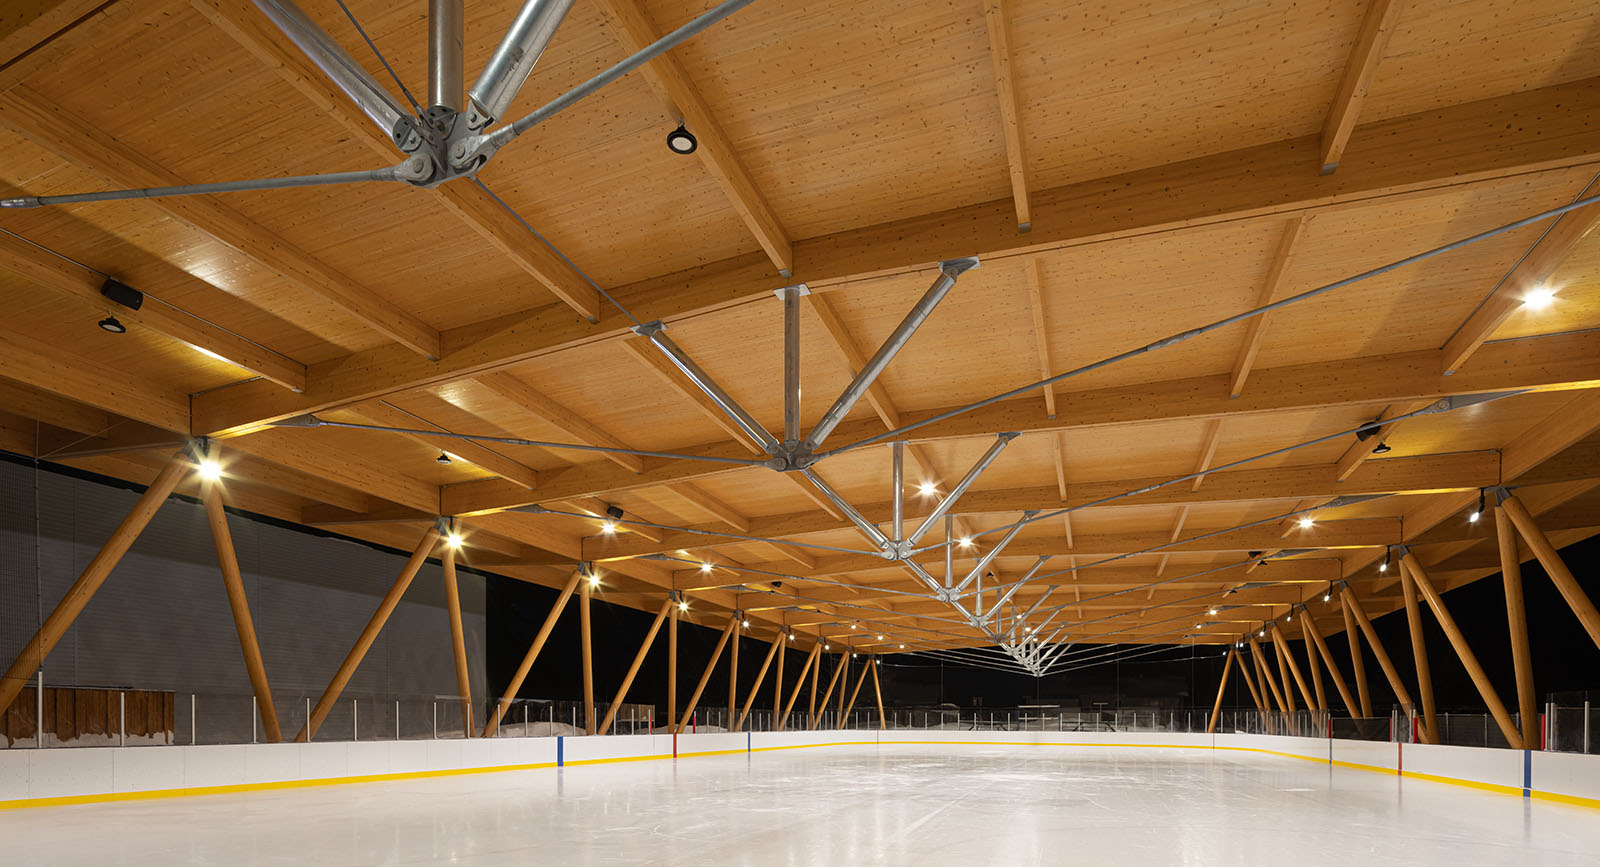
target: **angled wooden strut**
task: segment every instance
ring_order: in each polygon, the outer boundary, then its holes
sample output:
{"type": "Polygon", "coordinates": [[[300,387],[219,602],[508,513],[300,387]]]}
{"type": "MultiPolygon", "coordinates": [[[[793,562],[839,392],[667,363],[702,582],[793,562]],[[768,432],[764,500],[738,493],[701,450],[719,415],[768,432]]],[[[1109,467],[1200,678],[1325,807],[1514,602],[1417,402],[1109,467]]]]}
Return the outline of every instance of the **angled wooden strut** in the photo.
{"type": "Polygon", "coordinates": [[[805,684],[806,678],[813,665],[815,664],[822,647],[822,643],[819,639],[806,659],[799,675],[796,679],[791,695],[774,727],[773,731],[783,731],[787,724],[788,718],[796,701],[805,684]]]}
{"type": "MultiPolygon", "coordinates": [[[[831,676],[826,690],[821,700],[821,707],[826,713],[828,702],[834,691],[835,687],[838,683],[842,674],[847,667],[848,653],[842,655],[831,676]]],[[[815,714],[811,721],[810,730],[815,730],[820,726],[821,716],[815,714]]]]}
{"type": "Polygon", "coordinates": [[[494,712],[486,724],[480,737],[493,737],[507,709],[518,693],[532,666],[538,657],[556,623],[579,583],[585,576],[583,570],[575,570],[564,587],[535,637],[527,653],[514,674],[504,694],[499,700],[494,712]]]}
{"type": "Polygon", "coordinates": [[[1600,649],[1600,614],[1557,551],[1518,497],[1510,496],[1503,499],[1501,506],[1560,592],[1596,645],[1600,649]]]}
{"type": "Polygon", "coordinates": [[[741,621],[741,625],[736,630],[730,645],[730,656],[729,679],[726,719],[724,725],[735,718],[737,707],[737,697],[739,666],[739,653],[743,627],[743,613],[737,610],[733,612],[735,618],[741,621]]]}
{"type": "Polygon", "coordinates": [[[780,632],[771,644],[768,652],[758,672],[757,678],[748,693],[745,701],[733,730],[741,731],[752,706],[769,670],[770,666],[784,639],[784,635],[780,632]]]}
{"type": "Polygon", "coordinates": [[[1274,625],[1271,636],[1278,649],[1280,662],[1285,664],[1307,705],[1310,710],[1320,711],[1324,710],[1317,702],[1312,692],[1308,687],[1305,679],[1280,628],[1274,625]]]}
{"type": "Polygon", "coordinates": [[[34,634],[23,646],[16,659],[0,678],[0,713],[11,704],[147,525],[158,509],[182,479],[188,465],[188,457],[181,452],[171,458],[103,546],[34,634]]]}
{"type": "Polygon", "coordinates": [[[1408,568],[1411,578],[1431,609],[1488,708],[1499,726],[1509,745],[1516,746],[1520,741],[1522,736],[1501,699],[1439,594],[1430,581],[1423,567],[1413,554],[1407,553],[1403,561],[1408,568]]]}
{"type": "Polygon", "coordinates": [[[585,733],[592,735],[596,730],[593,667],[591,616],[590,618],[592,592],[594,583],[592,579],[581,582],[579,604],[580,620],[581,668],[584,708],[584,719],[585,733]]]}
{"type": "Polygon", "coordinates": [[[874,688],[879,714],[880,730],[886,730],[886,720],[878,669],[878,662],[876,659],[872,668],[874,688]]]}
{"type": "Polygon", "coordinates": [[[676,726],[675,732],[682,733],[691,718],[701,696],[710,679],[716,665],[735,630],[738,628],[739,620],[737,613],[730,618],[722,634],[688,703],[676,726]]]}
{"type": "Polygon", "coordinates": [[[283,740],[250,612],[244,586],[221,497],[220,482],[207,480],[202,483],[202,497],[223,577],[231,612],[267,742],[278,743],[283,740]]]}
{"type": "Polygon", "coordinates": [[[1504,506],[1495,506],[1497,541],[1501,565],[1517,690],[1523,749],[1537,749],[1539,742],[1538,721],[1530,645],[1521,578],[1521,568],[1516,531],[1504,506]]]}
{"type": "MultiPolygon", "coordinates": [[[[1408,711],[1416,709],[1416,704],[1401,678],[1397,669],[1380,641],[1372,624],[1354,591],[1346,585],[1341,595],[1342,600],[1355,619],[1373,652],[1391,687],[1397,698],[1408,711]]],[[[1370,708],[1364,708],[1370,717],[1370,708]]]]}
{"type": "Polygon", "coordinates": [[[1270,709],[1263,702],[1262,696],[1250,674],[1249,666],[1245,662],[1242,654],[1237,649],[1235,652],[1238,657],[1238,673],[1246,685],[1253,701],[1258,711],[1265,712],[1270,709]]]}
{"type": "Polygon", "coordinates": [[[1423,713],[1422,733],[1424,742],[1432,744],[1438,743],[1436,706],[1432,687],[1431,674],[1417,592],[1416,584],[1403,558],[1399,566],[1401,573],[1403,596],[1423,713]]]}
{"type": "Polygon", "coordinates": [[[674,603],[669,610],[668,637],[668,656],[666,721],[668,732],[672,733],[675,727],[677,700],[678,637],[680,614],[683,608],[683,601],[675,592],[670,600],[674,603]]]}
{"type": "Polygon", "coordinates": [[[659,632],[661,626],[674,603],[669,597],[661,606],[616,694],[609,706],[607,712],[598,729],[599,734],[604,735],[610,730],[616,715],[650,648],[659,632]]]}
{"type": "Polygon", "coordinates": [[[1342,593],[1339,604],[1345,627],[1345,634],[1351,657],[1353,671],[1357,686],[1361,718],[1371,718],[1373,714],[1364,658],[1361,649],[1361,641],[1354,615],[1342,593]]]}
{"type": "Polygon", "coordinates": [[[843,722],[848,716],[853,709],[856,700],[868,674],[868,670],[874,663],[874,659],[869,659],[863,668],[855,686],[852,690],[849,700],[842,712],[840,718],[842,727],[843,722]]]}
{"type": "Polygon", "coordinates": [[[1252,657],[1256,665],[1260,678],[1266,685],[1279,711],[1286,712],[1288,708],[1283,693],[1270,670],[1266,655],[1253,636],[1246,640],[1252,651],[1252,657]]]}
{"type": "Polygon", "coordinates": [[[307,722],[296,736],[296,742],[307,742],[311,740],[356,670],[417,573],[426,561],[441,536],[437,525],[430,525],[395,581],[320,697],[307,722]]]}
{"type": "MultiPolygon", "coordinates": [[[[1315,623],[1315,619],[1307,611],[1303,625],[1306,633],[1315,645],[1315,652],[1320,655],[1350,716],[1355,717],[1366,715],[1351,693],[1330,649],[1315,623]]],[[[1349,628],[1354,629],[1353,625],[1349,628]]]]}
{"type": "Polygon", "coordinates": [[[1206,730],[1208,734],[1215,732],[1221,705],[1225,694],[1228,678],[1231,672],[1237,654],[1236,650],[1230,650],[1227,655],[1223,672],[1219,681],[1218,691],[1206,730]]]}
{"type": "Polygon", "coordinates": [[[456,571],[456,551],[454,547],[446,546],[441,562],[457,680],[457,684],[463,728],[463,737],[472,738],[474,729],[473,703],[456,571]]]}

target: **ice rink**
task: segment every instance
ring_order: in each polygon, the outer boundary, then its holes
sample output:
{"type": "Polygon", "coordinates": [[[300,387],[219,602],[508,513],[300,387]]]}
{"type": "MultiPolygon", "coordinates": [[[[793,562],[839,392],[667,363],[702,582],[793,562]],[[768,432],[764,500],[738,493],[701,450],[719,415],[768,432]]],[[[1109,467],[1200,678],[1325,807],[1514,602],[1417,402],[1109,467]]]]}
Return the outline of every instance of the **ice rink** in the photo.
{"type": "Polygon", "coordinates": [[[1600,811],[1254,753],[1175,749],[886,745],[881,747],[832,747],[387,782],[0,812],[6,863],[20,864],[563,864],[916,864],[921,865],[1146,864],[1401,865],[1594,864],[1600,861],[1600,811]]]}

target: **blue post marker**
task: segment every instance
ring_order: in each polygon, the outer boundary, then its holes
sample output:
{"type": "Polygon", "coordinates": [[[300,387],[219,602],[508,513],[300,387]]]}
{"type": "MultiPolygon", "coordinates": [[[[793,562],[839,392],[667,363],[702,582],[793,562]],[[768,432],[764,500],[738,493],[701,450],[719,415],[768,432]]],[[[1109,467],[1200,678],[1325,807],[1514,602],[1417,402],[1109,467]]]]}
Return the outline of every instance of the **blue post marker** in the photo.
{"type": "Polygon", "coordinates": [[[1532,750],[1524,750],[1524,769],[1523,796],[1526,798],[1531,798],[1532,779],[1532,750]]]}
{"type": "Polygon", "coordinates": [[[556,763],[557,767],[564,767],[564,736],[557,736],[557,750],[556,763]]]}
{"type": "Polygon", "coordinates": [[[747,754],[753,753],[751,732],[747,732],[747,754]]]}

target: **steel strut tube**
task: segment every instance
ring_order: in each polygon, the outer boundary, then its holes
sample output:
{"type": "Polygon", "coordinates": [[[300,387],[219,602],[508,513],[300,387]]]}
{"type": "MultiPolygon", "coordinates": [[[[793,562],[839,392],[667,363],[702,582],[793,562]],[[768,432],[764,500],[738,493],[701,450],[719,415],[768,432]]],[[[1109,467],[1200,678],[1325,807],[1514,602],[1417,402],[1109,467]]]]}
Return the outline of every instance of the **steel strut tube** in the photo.
{"type": "Polygon", "coordinates": [[[291,0],[254,0],[256,7],[265,15],[342,91],[381,129],[398,145],[413,137],[411,116],[406,108],[360,65],[325,31],[291,0]]]}
{"type": "MultiPolygon", "coordinates": [[[[514,138],[627,74],[749,4],[755,0],[724,0],[724,2],[705,12],[630,56],[511,124],[503,126],[481,139],[477,147],[462,152],[460,158],[463,163],[480,158],[486,159],[514,138]]],[[[475,93],[484,82],[480,80],[474,88],[475,93]]]]}
{"type": "Polygon", "coordinates": [[[645,337],[671,360],[674,365],[710,398],[749,436],[762,446],[767,453],[775,455],[781,448],[781,444],[736,401],[669,338],[664,334],[665,325],[658,321],[636,326],[631,330],[645,337]]]}
{"type": "Polygon", "coordinates": [[[806,441],[807,450],[815,450],[845,417],[954,285],[961,274],[979,265],[978,259],[974,257],[949,260],[939,264],[940,274],[884,343],[840,395],[811,432],[806,441]]]}
{"type": "Polygon", "coordinates": [[[17,197],[0,200],[0,208],[30,208],[54,205],[184,196],[374,182],[407,182],[411,176],[404,168],[414,164],[409,160],[401,165],[378,169],[259,179],[205,183],[84,193],[17,197]]]}
{"type": "Polygon", "coordinates": [[[806,468],[800,473],[814,484],[825,497],[838,506],[848,519],[859,528],[876,544],[885,549],[892,547],[891,541],[878,527],[870,522],[836,492],[812,469],[806,468]]]}
{"type": "Polygon", "coordinates": [[[912,543],[917,542],[948,512],[958,499],[976,480],[981,473],[992,463],[1011,440],[1020,435],[1016,432],[1006,432],[997,435],[996,440],[957,484],[941,501],[905,541],[912,543]]]}
{"type": "Polygon", "coordinates": [[[428,108],[444,108],[454,112],[462,111],[463,77],[464,0],[429,0],[428,67],[428,108]]]}
{"type": "Polygon", "coordinates": [[[573,4],[573,0],[527,0],[491,55],[470,92],[467,121],[470,129],[480,129],[503,116],[573,4]]]}
{"type": "MultiPolygon", "coordinates": [[[[959,586],[957,590],[963,590],[975,579],[981,580],[981,574],[1022,529],[1026,524],[1018,523],[1001,538],[988,553],[982,557],[959,586]]],[[[996,601],[996,607],[1003,604],[1004,600],[996,601]]],[[[1024,512],[1025,517],[1031,516],[1034,512],[1024,512]]]]}
{"type": "Polygon", "coordinates": [[[800,315],[799,302],[800,296],[807,293],[803,285],[782,288],[776,292],[782,300],[784,321],[784,442],[788,447],[800,442],[801,385],[800,362],[800,315]]]}
{"type": "Polygon", "coordinates": [[[953,516],[945,515],[944,525],[946,543],[944,547],[945,560],[944,587],[948,590],[953,590],[954,573],[953,568],[953,516]]]}
{"type": "Polygon", "coordinates": [[[904,441],[895,441],[892,445],[892,476],[893,498],[892,533],[894,541],[899,542],[904,539],[904,441]]]}

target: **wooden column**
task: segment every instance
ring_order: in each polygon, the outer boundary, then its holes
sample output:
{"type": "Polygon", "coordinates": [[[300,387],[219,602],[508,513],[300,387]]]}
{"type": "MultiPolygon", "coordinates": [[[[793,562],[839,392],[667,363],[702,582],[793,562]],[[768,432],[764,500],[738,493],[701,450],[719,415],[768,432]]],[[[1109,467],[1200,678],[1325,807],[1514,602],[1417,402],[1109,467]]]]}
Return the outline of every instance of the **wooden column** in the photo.
{"type": "Polygon", "coordinates": [[[430,555],[440,536],[438,526],[430,525],[397,578],[340,666],[315,706],[310,718],[297,735],[296,742],[307,742],[311,740],[356,670],[417,573],[430,555]]]}
{"type": "Polygon", "coordinates": [[[0,678],[0,714],[4,713],[131,546],[162,504],[180,482],[188,465],[188,457],[181,451],[170,459],[109,538],[34,634],[23,646],[15,660],[0,678]]]}
{"type": "Polygon", "coordinates": [[[785,626],[780,632],[776,668],[774,672],[775,680],[773,719],[775,725],[781,711],[785,654],[789,634],[785,626]]]}
{"type": "Polygon", "coordinates": [[[591,735],[596,733],[592,647],[591,607],[593,582],[592,578],[585,578],[580,584],[579,606],[582,687],[583,691],[585,733],[591,735]]]}
{"type": "Polygon", "coordinates": [[[845,707],[841,713],[841,728],[844,721],[852,710],[862,687],[865,681],[868,671],[871,665],[871,661],[869,660],[864,666],[853,690],[845,707]]]}
{"type": "Polygon", "coordinates": [[[734,731],[741,730],[766,676],[772,662],[784,640],[784,633],[780,632],[771,645],[758,672],[757,678],[749,691],[745,702],[739,715],[734,731]]]}
{"type": "Polygon", "coordinates": [[[1436,707],[1431,680],[1431,671],[1425,645],[1425,635],[1417,595],[1416,585],[1406,565],[1407,556],[1403,557],[1399,565],[1401,575],[1403,595],[1423,714],[1423,738],[1425,743],[1434,744],[1438,742],[1436,707]]]}
{"type": "Polygon", "coordinates": [[[545,619],[525,656],[483,730],[482,737],[493,737],[507,709],[514,699],[540,653],[556,623],[579,583],[584,577],[582,571],[574,571],[545,619]]]}
{"type": "MultiPolygon", "coordinates": [[[[1296,697],[1295,683],[1299,678],[1291,678],[1290,671],[1290,660],[1287,650],[1274,639],[1270,644],[1275,652],[1268,657],[1276,660],[1278,680],[1282,685],[1284,695],[1290,712],[1298,711],[1299,702],[1296,697]]],[[[1268,638],[1276,638],[1278,634],[1278,629],[1275,623],[1273,629],[1268,638]]],[[[1307,707],[1311,710],[1309,698],[1307,698],[1307,707]]],[[[1304,696],[1304,688],[1302,684],[1301,689],[1304,696]]]]}
{"type": "MultiPolygon", "coordinates": [[[[1308,613],[1302,627],[1315,645],[1315,650],[1320,656],[1325,664],[1342,700],[1346,706],[1351,717],[1366,716],[1352,695],[1330,650],[1314,620],[1308,613]]],[[[1353,622],[1349,627],[1353,632],[1354,628],[1353,622]]]]}
{"type": "Polygon", "coordinates": [[[848,683],[848,672],[849,662],[853,657],[854,653],[847,648],[840,662],[841,667],[846,670],[846,674],[840,688],[836,703],[836,714],[838,723],[842,723],[844,713],[845,699],[845,692],[844,685],[848,683]]]}
{"type": "MultiPolygon", "coordinates": [[[[1359,599],[1351,588],[1346,587],[1341,594],[1342,600],[1354,617],[1366,639],[1398,700],[1409,710],[1414,709],[1416,704],[1399,675],[1398,671],[1381,643],[1371,622],[1361,605],[1359,599]]],[[[1371,708],[1363,708],[1370,713],[1371,708]]]]}
{"type": "Polygon", "coordinates": [[[1219,688],[1210,717],[1208,721],[1207,733],[1214,733],[1220,709],[1225,693],[1228,677],[1233,667],[1236,651],[1230,650],[1226,658],[1224,670],[1219,681],[1219,688]]]}
{"type": "Polygon", "coordinates": [[[1505,499],[1501,505],[1513,523],[1596,645],[1600,648],[1600,614],[1546,535],[1540,529],[1520,499],[1513,496],[1505,499]]]}
{"type": "Polygon", "coordinates": [[[880,731],[886,730],[886,723],[878,669],[881,662],[880,658],[874,656],[872,667],[872,672],[874,687],[880,718],[880,731]]]}
{"type": "Polygon", "coordinates": [[[822,645],[820,640],[814,644],[812,651],[808,655],[800,673],[796,680],[790,697],[777,720],[773,731],[783,731],[786,726],[788,718],[796,701],[805,684],[806,676],[820,653],[822,645]]]}
{"type": "Polygon", "coordinates": [[[1281,666],[1287,668],[1310,710],[1319,711],[1323,709],[1316,701],[1304,678],[1280,627],[1275,624],[1271,634],[1278,651],[1281,666]]]}
{"type": "Polygon", "coordinates": [[[202,496],[238,638],[267,742],[278,743],[283,740],[255,631],[222,500],[219,481],[202,481],[202,496]]]}
{"type": "Polygon", "coordinates": [[[1270,670],[1266,657],[1254,637],[1250,637],[1246,639],[1252,651],[1252,657],[1256,665],[1260,678],[1266,685],[1280,712],[1286,711],[1288,707],[1280,690],[1270,670]]]}
{"type": "MultiPolygon", "coordinates": [[[[820,703],[822,710],[826,712],[828,702],[833,693],[834,689],[846,667],[845,661],[848,657],[848,651],[841,655],[834,672],[831,676],[826,690],[823,695],[820,703]]],[[[820,727],[821,717],[814,715],[811,721],[810,730],[815,730],[820,727]]],[[[841,692],[841,702],[843,697],[841,692]]]]}
{"type": "Polygon", "coordinates": [[[625,700],[627,693],[641,666],[667,615],[670,608],[674,606],[674,602],[669,598],[663,603],[639,649],[614,698],[610,704],[598,730],[599,734],[604,735],[610,730],[620,706],[625,700]]]}
{"type": "Polygon", "coordinates": [[[1271,709],[1263,702],[1263,698],[1250,674],[1249,667],[1245,663],[1242,653],[1236,650],[1235,653],[1238,657],[1238,673],[1245,682],[1254,703],[1259,711],[1265,712],[1271,709]]]}
{"type": "Polygon", "coordinates": [[[675,733],[675,727],[677,703],[677,659],[679,616],[682,610],[681,599],[674,594],[674,602],[669,614],[668,647],[667,694],[666,720],[668,733],[675,733]]]}
{"type": "Polygon", "coordinates": [[[1516,680],[1523,749],[1539,749],[1539,727],[1531,655],[1521,577],[1517,535],[1513,523],[1503,506],[1496,506],[1494,512],[1508,618],[1508,622],[1516,680]]]}
{"type": "MultiPolygon", "coordinates": [[[[730,647],[730,665],[726,722],[733,722],[737,707],[737,689],[739,670],[739,652],[742,634],[742,621],[741,626],[737,627],[730,647]]],[[[743,614],[735,610],[734,615],[735,619],[743,620],[743,614]]],[[[735,730],[730,727],[729,731],[735,730]]]]}
{"type": "Polygon", "coordinates": [[[475,727],[468,664],[462,620],[456,566],[456,549],[447,545],[442,558],[443,578],[459,695],[464,737],[471,738],[475,727]]]}
{"type": "MultiPolygon", "coordinates": [[[[1353,674],[1356,681],[1360,707],[1360,716],[1365,719],[1373,716],[1370,695],[1358,630],[1353,614],[1342,592],[1341,593],[1340,607],[1345,626],[1345,632],[1352,662],[1353,674]]],[[[1357,712],[1352,708],[1352,716],[1357,712]]]]}
{"type": "MultiPolygon", "coordinates": [[[[816,717],[817,710],[818,688],[819,676],[821,664],[820,656],[817,662],[811,669],[810,698],[810,704],[808,718],[808,723],[816,717]]],[[[819,644],[822,643],[822,638],[819,634],[819,644]]]]}
{"type": "Polygon", "coordinates": [[[681,733],[687,725],[697,706],[699,700],[713,673],[714,668],[737,626],[739,621],[736,613],[729,621],[722,634],[691,697],[687,706],[676,726],[676,732],[681,733]]]}
{"type": "Polygon", "coordinates": [[[1318,711],[1331,713],[1327,699],[1322,671],[1322,664],[1317,651],[1309,634],[1315,627],[1307,622],[1311,620],[1309,609],[1303,609],[1302,614],[1305,619],[1302,623],[1302,641],[1307,653],[1310,679],[1312,683],[1316,700],[1316,706],[1318,711]]]}
{"type": "Polygon", "coordinates": [[[1522,736],[1479,662],[1437,591],[1428,578],[1421,564],[1413,554],[1408,553],[1405,558],[1410,576],[1432,610],[1482,697],[1489,711],[1500,727],[1509,745],[1516,747],[1522,736]]]}

